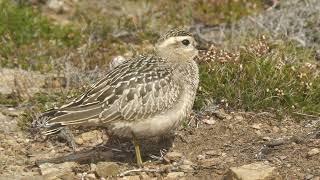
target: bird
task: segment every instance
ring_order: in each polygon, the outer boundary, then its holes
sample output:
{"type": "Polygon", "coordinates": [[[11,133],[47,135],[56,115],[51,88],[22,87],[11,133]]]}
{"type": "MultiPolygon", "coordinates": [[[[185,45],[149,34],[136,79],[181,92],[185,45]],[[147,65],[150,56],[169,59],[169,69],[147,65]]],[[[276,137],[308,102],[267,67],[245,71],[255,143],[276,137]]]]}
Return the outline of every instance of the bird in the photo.
{"type": "Polygon", "coordinates": [[[134,146],[137,164],[141,167],[143,164],[141,156],[139,140],[165,135],[175,130],[184,119],[191,113],[199,83],[199,69],[197,64],[194,59],[198,54],[197,43],[190,32],[179,29],[172,29],[161,35],[155,45],[154,51],[148,54],[142,54],[127,60],[123,62],[107,72],[103,77],[77,98],[59,108],[49,110],[40,115],[38,119],[38,126],[44,127],[43,134],[47,135],[55,134],[65,127],[76,125],[104,127],[110,134],[124,138],[131,138],[134,146]]]}

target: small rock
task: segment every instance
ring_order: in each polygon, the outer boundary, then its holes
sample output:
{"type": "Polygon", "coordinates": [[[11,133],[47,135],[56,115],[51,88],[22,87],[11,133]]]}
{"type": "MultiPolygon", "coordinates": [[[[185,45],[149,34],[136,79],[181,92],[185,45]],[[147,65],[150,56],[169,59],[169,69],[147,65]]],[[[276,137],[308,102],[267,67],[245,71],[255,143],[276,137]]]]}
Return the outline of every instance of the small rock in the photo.
{"type": "Polygon", "coordinates": [[[221,163],[221,160],[218,158],[212,158],[208,159],[204,159],[200,161],[199,160],[199,165],[205,168],[210,168],[214,166],[216,166],[221,163]]]}
{"type": "Polygon", "coordinates": [[[13,93],[17,93],[20,96],[25,99],[28,99],[32,97],[35,93],[40,92],[45,83],[45,78],[48,76],[42,75],[42,74],[38,72],[13,69],[2,68],[0,71],[0,93],[4,95],[9,95],[13,93]]]}
{"type": "Polygon", "coordinates": [[[260,130],[256,130],[255,133],[260,136],[262,135],[261,131],[260,130]]]}
{"type": "Polygon", "coordinates": [[[284,160],[288,157],[286,156],[279,156],[280,161],[281,160],[284,160]]]}
{"type": "Polygon", "coordinates": [[[260,130],[261,128],[261,124],[259,122],[258,124],[254,124],[251,126],[253,129],[260,130]]]}
{"type": "Polygon", "coordinates": [[[274,170],[275,172],[275,167],[271,167],[270,165],[260,162],[256,163],[254,163],[246,165],[239,167],[232,167],[227,174],[225,179],[228,180],[262,180],[269,179],[275,176],[274,170]]]}
{"type": "Polygon", "coordinates": [[[271,139],[272,138],[266,136],[262,138],[264,141],[270,141],[271,139]]]}
{"type": "Polygon", "coordinates": [[[193,165],[193,162],[189,161],[191,160],[184,159],[182,163],[184,165],[193,165]]]}
{"type": "Polygon", "coordinates": [[[227,120],[231,120],[232,118],[232,116],[230,115],[226,115],[225,119],[227,120]]]}
{"type": "Polygon", "coordinates": [[[97,178],[95,174],[91,173],[90,174],[86,174],[84,178],[86,180],[96,180],[97,178]]]}
{"type": "Polygon", "coordinates": [[[97,166],[96,164],[92,163],[90,165],[90,169],[91,171],[95,171],[97,166]]]}
{"type": "Polygon", "coordinates": [[[169,175],[165,176],[170,179],[178,179],[179,177],[183,177],[184,176],[184,172],[171,172],[167,174],[169,175]]]}
{"type": "Polygon", "coordinates": [[[194,170],[192,166],[190,165],[182,165],[178,167],[182,170],[180,171],[186,172],[190,172],[194,170]]]}
{"type": "Polygon", "coordinates": [[[176,162],[180,160],[183,156],[183,154],[178,152],[171,152],[167,153],[164,157],[164,159],[168,162],[176,162]]]}
{"type": "Polygon", "coordinates": [[[214,150],[211,150],[204,153],[207,155],[210,156],[219,156],[222,154],[219,152],[214,150]]]}
{"type": "Polygon", "coordinates": [[[66,162],[64,163],[58,164],[46,163],[39,165],[41,173],[41,175],[55,174],[57,176],[64,174],[66,172],[72,172],[72,168],[77,166],[77,163],[73,162],[66,162]]]}
{"type": "Polygon", "coordinates": [[[202,121],[207,124],[210,125],[212,125],[216,123],[216,122],[217,121],[212,118],[208,119],[203,119],[202,121]]]}
{"type": "Polygon", "coordinates": [[[119,170],[119,165],[113,162],[99,162],[96,166],[96,172],[98,176],[106,178],[109,177],[116,176],[118,174],[119,170]]]}
{"type": "Polygon", "coordinates": [[[76,137],[75,138],[75,142],[80,145],[85,144],[89,144],[93,146],[100,144],[103,142],[104,142],[103,135],[104,134],[100,131],[98,130],[95,130],[91,131],[83,133],[80,135],[76,137]]]}
{"type": "Polygon", "coordinates": [[[236,120],[240,121],[244,120],[243,116],[239,115],[237,115],[233,118],[236,120]]]}
{"type": "Polygon", "coordinates": [[[280,128],[276,126],[275,125],[272,129],[272,130],[274,133],[278,133],[280,130],[280,128]]]}
{"type": "Polygon", "coordinates": [[[47,3],[47,7],[52,10],[56,13],[62,13],[68,11],[69,9],[66,4],[63,0],[48,0],[47,3]]]}
{"type": "Polygon", "coordinates": [[[310,180],[315,176],[311,174],[307,174],[304,179],[306,180],[310,180]]]}
{"type": "Polygon", "coordinates": [[[73,180],[77,178],[75,174],[69,172],[65,172],[64,174],[58,176],[58,179],[65,180],[73,180]]]}
{"type": "Polygon", "coordinates": [[[229,115],[225,113],[224,109],[220,109],[214,112],[214,113],[217,118],[222,119],[224,119],[229,115]]]}
{"type": "Polygon", "coordinates": [[[308,157],[310,157],[316,155],[320,153],[320,150],[318,148],[314,148],[312,149],[307,153],[308,157]]]}
{"type": "Polygon", "coordinates": [[[201,160],[205,159],[205,156],[203,155],[198,155],[197,158],[197,160],[201,160]]]}
{"type": "Polygon", "coordinates": [[[121,179],[123,180],[140,180],[140,176],[136,175],[132,176],[126,176],[121,179]]]}

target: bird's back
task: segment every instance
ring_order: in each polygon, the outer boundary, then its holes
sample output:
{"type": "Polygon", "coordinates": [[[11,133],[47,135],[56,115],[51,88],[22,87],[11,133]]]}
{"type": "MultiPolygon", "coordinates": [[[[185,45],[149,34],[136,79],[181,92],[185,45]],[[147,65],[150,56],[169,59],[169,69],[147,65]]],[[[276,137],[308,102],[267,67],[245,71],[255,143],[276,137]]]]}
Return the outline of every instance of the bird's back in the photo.
{"type": "Polygon", "coordinates": [[[182,91],[182,87],[180,83],[175,80],[174,68],[163,59],[154,55],[147,56],[139,56],[131,60],[126,61],[107,73],[105,77],[92,86],[89,90],[74,100],[72,102],[52,111],[46,112],[40,117],[43,126],[48,128],[47,134],[53,133],[57,131],[59,127],[69,125],[107,125],[112,122],[137,122],[160,113],[172,107],[177,102],[182,91]]]}

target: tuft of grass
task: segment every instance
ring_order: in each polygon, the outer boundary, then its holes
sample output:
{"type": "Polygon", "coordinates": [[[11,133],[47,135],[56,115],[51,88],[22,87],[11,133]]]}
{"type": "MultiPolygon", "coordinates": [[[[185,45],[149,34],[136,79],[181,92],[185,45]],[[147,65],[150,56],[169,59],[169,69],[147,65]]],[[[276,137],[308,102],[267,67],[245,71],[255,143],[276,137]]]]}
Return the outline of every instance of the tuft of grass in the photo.
{"type": "Polygon", "coordinates": [[[0,66],[15,67],[17,66],[25,69],[30,68],[36,70],[42,69],[49,62],[50,57],[54,57],[60,54],[58,52],[65,48],[74,47],[78,46],[81,41],[81,36],[79,31],[70,26],[60,26],[50,23],[46,18],[41,16],[38,10],[25,5],[19,5],[9,0],[2,0],[0,3],[0,46],[0,66]]]}
{"type": "Polygon", "coordinates": [[[31,126],[31,124],[38,114],[41,112],[52,109],[56,107],[59,107],[66,102],[69,102],[74,98],[81,94],[81,90],[79,89],[72,89],[72,90],[65,92],[67,91],[51,92],[42,92],[36,93],[30,102],[27,102],[32,105],[31,108],[26,109],[19,117],[19,119],[17,123],[19,128],[23,130],[28,130],[31,126]]]}
{"type": "Polygon", "coordinates": [[[258,54],[250,48],[241,48],[240,55],[236,60],[222,61],[218,61],[219,58],[207,62],[200,65],[200,88],[195,105],[196,110],[202,108],[206,103],[205,99],[211,99],[217,103],[222,103],[230,107],[247,111],[270,111],[282,114],[289,114],[295,112],[320,115],[320,71],[317,63],[313,59],[313,51],[309,49],[300,47],[296,43],[290,42],[286,42],[274,45],[270,45],[269,51],[262,54],[258,54]]]}

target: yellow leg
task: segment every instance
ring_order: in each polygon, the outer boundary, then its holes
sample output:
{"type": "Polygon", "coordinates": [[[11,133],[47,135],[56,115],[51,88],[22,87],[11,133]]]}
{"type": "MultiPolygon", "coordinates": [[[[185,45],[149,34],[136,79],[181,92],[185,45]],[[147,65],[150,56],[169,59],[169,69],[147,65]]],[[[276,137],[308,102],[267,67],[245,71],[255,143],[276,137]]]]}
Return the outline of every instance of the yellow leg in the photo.
{"type": "Polygon", "coordinates": [[[138,166],[141,167],[142,167],[142,160],[140,150],[139,142],[138,142],[136,137],[133,135],[132,134],[133,139],[133,143],[135,148],[136,157],[138,166]]]}

